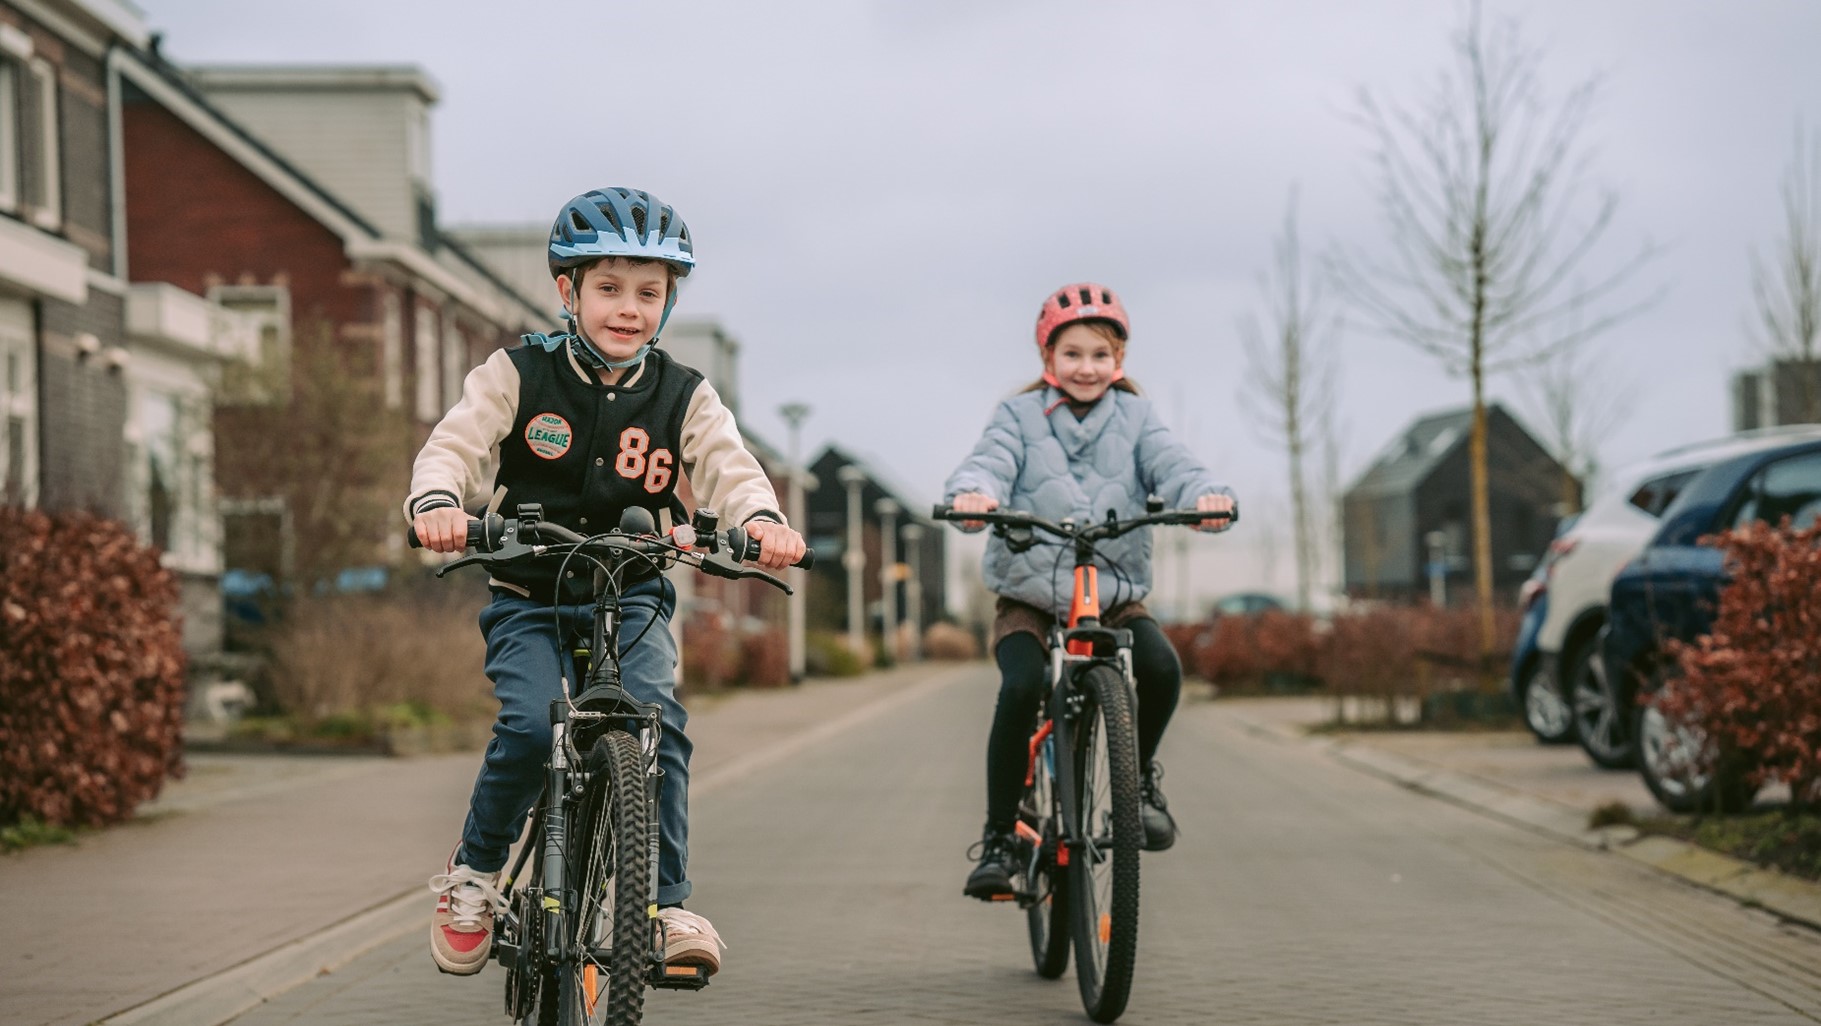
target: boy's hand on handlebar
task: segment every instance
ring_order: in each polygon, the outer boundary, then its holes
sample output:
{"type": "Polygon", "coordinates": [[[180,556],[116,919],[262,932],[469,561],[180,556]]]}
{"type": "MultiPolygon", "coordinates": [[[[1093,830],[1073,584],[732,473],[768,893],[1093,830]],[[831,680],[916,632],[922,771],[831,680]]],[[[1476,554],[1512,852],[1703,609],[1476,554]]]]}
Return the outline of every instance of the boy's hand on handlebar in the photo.
{"type": "MultiPolygon", "coordinates": [[[[1231,496],[1216,493],[1201,496],[1197,499],[1196,509],[1201,512],[1231,514],[1235,507],[1235,501],[1231,496]]],[[[1195,526],[1195,530],[1213,533],[1225,531],[1231,527],[1230,517],[1211,520],[1206,520],[1195,526]]]]}
{"type": "MultiPolygon", "coordinates": [[[[960,493],[955,496],[951,505],[954,511],[962,513],[990,512],[998,508],[999,504],[998,500],[980,493],[960,493]]],[[[984,521],[964,521],[959,522],[961,529],[970,532],[982,530],[986,525],[984,521]]]]}
{"type": "Polygon", "coordinates": [[[800,532],[781,524],[764,520],[752,520],[745,525],[745,529],[750,536],[760,541],[761,551],[757,564],[771,570],[783,570],[792,566],[802,559],[807,549],[806,543],[800,532]]]}
{"type": "Polygon", "coordinates": [[[413,527],[422,547],[438,553],[461,552],[466,548],[468,523],[475,519],[461,509],[453,506],[432,509],[419,514],[414,518],[413,527]]]}

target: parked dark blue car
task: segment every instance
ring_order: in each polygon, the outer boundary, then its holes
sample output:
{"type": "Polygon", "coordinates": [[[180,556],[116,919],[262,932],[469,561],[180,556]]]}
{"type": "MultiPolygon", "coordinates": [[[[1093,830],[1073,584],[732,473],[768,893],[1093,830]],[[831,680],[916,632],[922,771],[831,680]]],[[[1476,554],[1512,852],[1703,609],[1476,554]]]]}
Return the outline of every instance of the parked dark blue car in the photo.
{"type": "Polygon", "coordinates": [[[1693,640],[1710,631],[1725,575],[1721,550],[1697,543],[1704,536],[1759,520],[1775,524],[1787,516],[1797,529],[1811,525],[1821,511],[1821,442],[1807,441],[1734,458],[1712,466],[1688,483],[1677,500],[1663,512],[1662,526],[1640,554],[1618,573],[1612,587],[1608,623],[1601,645],[1607,707],[1602,723],[1614,731],[1614,740],[1631,747],[1645,783],[1663,804],[1675,811],[1732,811],[1748,806],[1756,791],[1743,778],[1746,767],[1724,766],[1712,773],[1701,771],[1693,757],[1705,743],[1696,730],[1677,726],[1638,697],[1666,684],[1673,668],[1662,649],[1665,639],[1693,640]]]}

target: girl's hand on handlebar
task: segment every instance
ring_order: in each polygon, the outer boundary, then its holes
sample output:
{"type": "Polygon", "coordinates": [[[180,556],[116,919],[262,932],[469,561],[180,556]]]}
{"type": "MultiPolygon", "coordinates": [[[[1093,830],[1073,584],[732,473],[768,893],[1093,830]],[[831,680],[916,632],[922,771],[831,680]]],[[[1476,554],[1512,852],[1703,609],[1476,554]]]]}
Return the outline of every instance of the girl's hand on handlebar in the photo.
{"type": "Polygon", "coordinates": [[[760,542],[761,552],[756,564],[771,570],[783,570],[792,566],[803,558],[807,548],[805,541],[800,533],[784,525],[765,520],[753,520],[744,525],[748,534],[760,542]]]}
{"type": "MultiPolygon", "coordinates": [[[[951,504],[953,510],[960,513],[991,512],[1000,506],[998,500],[980,493],[960,493],[955,496],[951,504]]],[[[972,532],[982,530],[986,525],[984,521],[964,521],[959,522],[962,530],[972,532]]]]}
{"type": "MultiPolygon", "coordinates": [[[[1232,513],[1235,507],[1234,499],[1229,495],[1214,493],[1201,496],[1197,499],[1196,508],[1199,512],[1220,513],[1232,513]]],[[[1203,521],[1195,526],[1195,530],[1213,533],[1221,532],[1230,528],[1232,521],[1228,518],[1203,521]]]]}
{"type": "Polygon", "coordinates": [[[466,547],[468,523],[475,519],[458,507],[440,507],[420,513],[414,518],[413,527],[422,547],[438,553],[462,552],[466,547]]]}

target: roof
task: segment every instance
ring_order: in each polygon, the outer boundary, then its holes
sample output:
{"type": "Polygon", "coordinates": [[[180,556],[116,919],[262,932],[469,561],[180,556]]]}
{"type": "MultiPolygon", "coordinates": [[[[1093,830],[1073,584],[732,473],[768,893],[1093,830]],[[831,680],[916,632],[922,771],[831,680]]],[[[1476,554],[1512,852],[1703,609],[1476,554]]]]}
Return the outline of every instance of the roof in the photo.
{"type": "Polygon", "coordinates": [[[822,452],[808,466],[813,466],[831,454],[844,464],[856,466],[864,472],[873,484],[897,502],[905,512],[920,521],[926,520],[928,510],[933,505],[928,498],[913,500],[906,497],[918,495],[917,491],[903,487],[889,476],[879,470],[880,463],[876,460],[829,442],[822,452]]]}
{"type": "MultiPolygon", "coordinates": [[[[1400,495],[1410,492],[1427,479],[1437,466],[1470,437],[1473,411],[1467,408],[1426,416],[1416,421],[1386,447],[1375,461],[1348,491],[1350,495],[1400,495]]],[[[1500,409],[1493,405],[1488,407],[1488,417],[1500,409]]]]}
{"type": "Polygon", "coordinates": [[[243,91],[273,90],[291,92],[303,90],[358,92],[405,90],[413,92],[425,103],[434,104],[440,99],[440,91],[433,79],[420,68],[408,65],[300,65],[216,64],[187,66],[184,70],[193,80],[210,88],[243,91]]]}

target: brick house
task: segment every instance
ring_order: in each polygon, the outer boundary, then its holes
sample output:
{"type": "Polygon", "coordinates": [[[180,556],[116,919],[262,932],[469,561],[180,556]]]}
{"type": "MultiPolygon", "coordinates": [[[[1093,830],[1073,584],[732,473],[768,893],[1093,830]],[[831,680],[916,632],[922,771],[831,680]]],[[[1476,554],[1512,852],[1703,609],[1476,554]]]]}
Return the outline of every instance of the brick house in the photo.
{"type": "MultiPolygon", "coordinates": [[[[859,580],[859,606],[865,634],[879,633],[889,624],[903,635],[947,616],[946,525],[927,519],[933,501],[891,482],[873,462],[831,443],[808,466],[818,485],[806,501],[808,515],[804,533],[818,553],[807,617],[813,630],[853,632],[851,580],[859,580]],[[858,503],[860,547],[854,550],[849,543],[854,524],[852,511],[858,503]],[[889,537],[891,565],[882,567],[889,537]]],[[[899,648],[908,650],[910,639],[902,639],[899,648]]]]}
{"type": "Polygon", "coordinates": [[[386,562],[400,553],[396,502],[406,487],[411,453],[457,397],[465,373],[494,349],[545,325],[539,309],[438,230],[427,174],[428,110],[438,96],[428,78],[410,68],[286,68],[178,69],[151,53],[117,51],[127,256],[136,280],[161,282],[208,297],[258,324],[256,368],[267,377],[215,413],[216,460],[221,487],[227,565],[281,582],[302,575],[319,581],[347,566],[386,562]],[[365,405],[317,416],[351,423],[296,424],[285,417],[322,365],[333,369],[316,392],[335,392],[339,373],[347,391],[366,395],[365,405]],[[335,457],[334,446],[355,443],[368,424],[396,426],[369,481],[335,457]],[[277,431],[302,440],[324,432],[338,438],[323,467],[272,465],[294,438],[272,438],[277,431]],[[358,510],[362,525],[333,558],[310,559],[336,532],[335,518],[358,510]],[[318,489],[330,486],[344,489],[326,511],[318,489]]]}
{"type": "Polygon", "coordinates": [[[23,0],[0,3],[0,501],[52,510],[82,508],[125,521],[159,549],[181,588],[185,648],[192,657],[206,657],[219,647],[219,533],[215,517],[209,396],[222,361],[242,351],[251,339],[251,324],[220,305],[164,284],[135,282],[122,239],[116,61],[148,41],[143,24],[129,6],[104,0],[23,0]]]}

